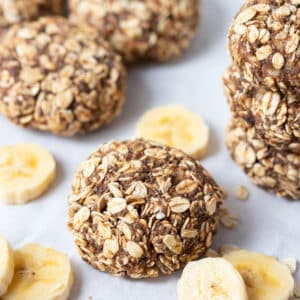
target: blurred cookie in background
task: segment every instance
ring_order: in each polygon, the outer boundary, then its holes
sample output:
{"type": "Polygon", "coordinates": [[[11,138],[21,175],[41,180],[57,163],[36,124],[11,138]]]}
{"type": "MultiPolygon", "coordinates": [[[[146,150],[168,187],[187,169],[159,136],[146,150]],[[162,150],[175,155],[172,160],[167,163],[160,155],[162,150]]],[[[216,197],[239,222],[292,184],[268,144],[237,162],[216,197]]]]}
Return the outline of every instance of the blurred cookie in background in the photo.
{"type": "Polygon", "coordinates": [[[11,25],[22,22],[22,21],[35,20],[41,16],[56,14],[63,14],[64,8],[64,0],[4,0],[0,0],[0,39],[4,35],[7,30],[11,25]]]}
{"type": "Polygon", "coordinates": [[[73,24],[66,18],[56,16],[54,17],[45,17],[33,22],[22,23],[14,26],[8,32],[0,50],[0,113],[4,115],[17,125],[51,132],[59,135],[70,136],[95,130],[108,123],[120,112],[124,100],[125,90],[126,71],[122,63],[121,57],[113,52],[109,44],[103,40],[97,31],[89,26],[73,24]]]}
{"type": "Polygon", "coordinates": [[[101,33],[111,44],[117,52],[121,54],[125,60],[130,62],[138,60],[150,60],[165,61],[179,57],[190,44],[195,34],[199,20],[199,0],[176,0],[170,1],[142,0],[127,0],[123,1],[117,0],[69,0],[69,12],[72,19],[78,21],[83,20],[96,27],[101,33]]]}

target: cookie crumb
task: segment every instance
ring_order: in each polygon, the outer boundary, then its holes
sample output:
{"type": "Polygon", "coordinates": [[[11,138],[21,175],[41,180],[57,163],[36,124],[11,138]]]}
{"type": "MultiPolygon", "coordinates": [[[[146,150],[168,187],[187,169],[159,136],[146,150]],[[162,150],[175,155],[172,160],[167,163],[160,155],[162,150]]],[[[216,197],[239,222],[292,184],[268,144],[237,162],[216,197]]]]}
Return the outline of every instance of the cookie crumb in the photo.
{"type": "Polygon", "coordinates": [[[218,215],[218,219],[222,226],[229,229],[234,229],[238,226],[239,216],[230,213],[229,209],[223,206],[222,208],[221,206],[218,215]]]}
{"type": "Polygon", "coordinates": [[[240,200],[245,201],[249,199],[249,192],[247,187],[243,185],[240,185],[236,187],[235,192],[235,196],[240,200]]]}

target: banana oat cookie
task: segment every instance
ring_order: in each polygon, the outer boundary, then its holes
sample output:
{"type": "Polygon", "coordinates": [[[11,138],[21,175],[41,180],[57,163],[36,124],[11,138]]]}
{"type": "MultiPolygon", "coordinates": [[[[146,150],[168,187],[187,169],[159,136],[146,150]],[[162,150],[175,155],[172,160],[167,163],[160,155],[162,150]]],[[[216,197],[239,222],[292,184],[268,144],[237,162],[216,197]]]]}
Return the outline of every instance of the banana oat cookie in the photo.
{"type": "Polygon", "coordinates": [[[35,20],[39,17],[44,15],[57,14],[62,14],[64,7],[64,0],[0,0],[0,39],[10,26],[17,23],[28,20],[35,20]]]}
{"type": "Polygon", "coordinates": [[[97,31],[87,26],[74,24],[62,17],[46,17],[34,22],[17,25],[10,29],[4,42],[0,48],[0,112],[6,116],[15,123],[21,126],[50,131],[56,134],[69,136],[94,130],[111,121],[119,112],[123,103],[125,88],[125,71],[120,57],[113,52],[108,44],[102,40],[97,31]]]}
{"type": "Polygon", "coordinates": [[[132,278],[155,277],[162,273],[170,274],[183,267],[187,263],[204,255],[207,249],[211,246],[212,240],[217,228],[217,213],[222,203],[223,192],[207,172],[199,163],[179,150],[144,140],[139,139],[120,142],[115,141],[102,146],[95,152],[79,167],[74,181],[71,195],[69,199],[69,227],[73,234],[76,245],[82,258],[98,269],[120,276],[127,276],[132,278]]]}
{"type": "Polygon", "coordinates": [[[247,121],[250,126],[255,126],[258,135],[268,144],[281,151],[291,151],[300,155],[300,102],[297,96],[290,94],[283,94],[278,91],[273,91],[263,86],[256,86],[244,79],[238,70],[234,67],[229,67],[225,73],[223,78],[225,90],[232,114],[236,117],[240,117],[247,121]]]}
{"type": "Polygon", "coordinates": [[[299,58],[300,50],[299,46],[300,36],[300,0],[248,0],[241,9],[230,28],[228,36],[228,44],[233,60],[248,81],[257,84],[263,84],[270,88],[275,88],[284,92],[288,90],[293,93],[297,93],[300,86],[300,62],[299,58]]]}
{"type": "Polygon", "coordinates": [[[289,152],[279,152],[267,145],[263,140],[259,138],[254,128],[250,126],[247,122],[242,119],[235,119],[237,118],[231,120],[228,126],[227,131],[226,143],[233,159],[247,174],[250,178],[252,182],[263,188],[280,196],[290,198],[296,200],[300,200],[300,156],[289,152]]]}
{"type": "Polygon", "coordinates": [[[199,0],[175,0],[171,1],[143,0],[70,0],[69,5],[71,16],[76,21],[82,20],[87,22],[96,27],[101,33],[127,61],[133,61],[141,59],[151,59],[161,61],[169,60],[180,56],[184,50],[188,47],[194,35],[198,25],[199,13],[199,0]]]}

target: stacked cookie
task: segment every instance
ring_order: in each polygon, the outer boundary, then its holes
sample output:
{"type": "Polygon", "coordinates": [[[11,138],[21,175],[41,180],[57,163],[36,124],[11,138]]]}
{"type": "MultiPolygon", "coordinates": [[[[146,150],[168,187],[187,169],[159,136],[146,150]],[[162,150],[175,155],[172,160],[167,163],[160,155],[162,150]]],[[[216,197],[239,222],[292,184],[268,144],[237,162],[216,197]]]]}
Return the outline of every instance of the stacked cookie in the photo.
{"type": "Polygon", "coordinates": [[[248,0],[242,7],[229,29],[228,42],[229,50],[233,60],[233,65],[227,69],[223,78],[226,93],[232,114],[232,118],[227,131],[227,145],[233,158],[247,173],[254,183],[281,196],[297,200],[300,199],[300,62],[300,0],[248,0]]]}

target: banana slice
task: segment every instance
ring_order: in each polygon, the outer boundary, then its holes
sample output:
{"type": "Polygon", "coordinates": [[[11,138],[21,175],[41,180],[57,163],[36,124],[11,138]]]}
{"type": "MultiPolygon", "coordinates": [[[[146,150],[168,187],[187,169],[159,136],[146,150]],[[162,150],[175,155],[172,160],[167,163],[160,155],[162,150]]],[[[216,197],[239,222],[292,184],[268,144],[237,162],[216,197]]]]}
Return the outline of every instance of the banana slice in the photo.
{"type": "Polygon", "coordinates": [[[243,250],[230,252],[223,257],[232,263],[235,268],[239,271],[243,278],[247,288],[249,300],[287,300],[293,295],[294,285],[294,280],[288,268],[273,257],[268,256],[243,250]]]}
{"type": "Polygon", "coordinates": [[[178,300],[247,300],[247,294],[245,285],[241,276],[239,273],[229,262],[222,258],[206,258],[201,260],[189,263],[185,268],[177,286],[178,300]]]}
{"type": "Polygon", "coordinates": [[[14,256],[13,251],[8,241],[1,237],[0,238],[0,298],[7,290],[7,289],[13,278],[14,272],[14,256]]]}
{"type": "Polygon", "coordinates": [[[22,248],[15,251],[15,274],[12,282],[8,289],[7,293],[3,296],[2,300],[64,300],[68,299],[73,282],[73,274],[70,262],[67,256],[52,249],[43,247],[35,244],[29,244],[22,248]]]}
{"type": "Polygon", "coordinates": [[[0,203],[13,204],[20,204],[28,202],[42,195],[46,190],[55,177],[55,162],[53,157],[47,150],[36,144],[20,144],[18,145],[0,147],[0,203]]]}
{"type": "Polygon", "coordinates": [[[209,140],[209,129],[202,119],[197,115],[178,105],[172,105],[168,106],[156,108],[147,112],[140,120],[137,125],[137,132],[140,137],[147,139],[156,141],[182,150],[196,159],[203,157],[207,152],[209,140]]]}

